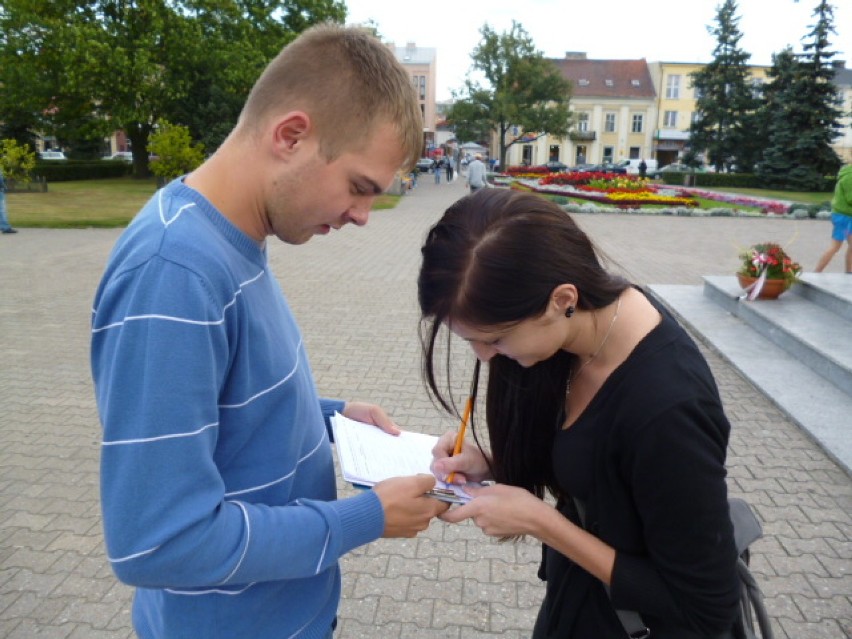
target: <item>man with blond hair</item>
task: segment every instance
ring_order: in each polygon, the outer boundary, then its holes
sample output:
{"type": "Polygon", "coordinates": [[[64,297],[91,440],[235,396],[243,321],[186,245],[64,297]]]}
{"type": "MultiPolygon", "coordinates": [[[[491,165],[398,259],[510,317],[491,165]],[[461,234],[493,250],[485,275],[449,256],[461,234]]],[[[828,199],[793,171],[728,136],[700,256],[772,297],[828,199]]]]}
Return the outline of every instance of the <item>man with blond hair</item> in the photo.
{"type": "Polygon", "coordinates": [[[302,335],[267,261],[266,238],[271,235],[294,246],[349,224],[366,225],[374,198],[390,185],[398,168],[414,165],[421,145],[421,115],[408,76],[386,47],[363,31],[326,25],[307,30],[268,65],[249,95],[236,127],[217,152],[195,171],[158,191],[117,241],[96,294],[92,318],[91,364],[102,426],[101,489],[106,546],[111,566],[121,580],[137,587],[133,608],[133,626],[142,639],[226,637],[327,639],[332,634],[341,588],[339,558],[353,549],[381,537],[413,537],[448,506],[424,495],[435,483],[431,476],[393,478],[351,498],[337,499],[328,420],[335,410],[395,434],[398,428],[378,405],[320,399],[312,376],[302,335]]]}

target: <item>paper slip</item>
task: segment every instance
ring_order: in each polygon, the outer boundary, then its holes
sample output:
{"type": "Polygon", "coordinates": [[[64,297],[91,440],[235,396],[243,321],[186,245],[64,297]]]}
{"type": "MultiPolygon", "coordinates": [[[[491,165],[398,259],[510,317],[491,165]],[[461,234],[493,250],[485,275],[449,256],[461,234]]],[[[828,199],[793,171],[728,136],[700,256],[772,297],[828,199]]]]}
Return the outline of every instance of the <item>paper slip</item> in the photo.
{"type": "MultiPolygon", "coordinates": [[[[397,436],[386,433],[375,426],[349,419],[336,412],[331,421],[337,454],[343,479],[357,486],[369,487],[388,478],[421,474],[431,474],[432,449],[438,440],[435,436],[406,431],[397,436]]],[[[429,493],[433,497],[453,503],[465,503],[472,498],[461,486],[447,484],[438,479],[434,490],[429,493]]]]}

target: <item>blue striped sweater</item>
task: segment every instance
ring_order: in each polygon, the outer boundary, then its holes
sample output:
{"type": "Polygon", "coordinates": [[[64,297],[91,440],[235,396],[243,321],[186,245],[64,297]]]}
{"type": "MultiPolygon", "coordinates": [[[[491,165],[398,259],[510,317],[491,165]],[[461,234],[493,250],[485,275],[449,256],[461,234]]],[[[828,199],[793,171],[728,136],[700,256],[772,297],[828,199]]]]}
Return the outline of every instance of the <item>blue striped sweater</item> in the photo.
{"type": "Polygon", "coordinates": [[[101,492],[106,547],[111,566],[121,581],[137,586],[133,609],[134,628],[142,638],[325,638],[334,619],[340,595],[339,558],[349,550],[379,538],[385,524],[380,503],[372,491],[337,501],[327,417],[344,404],[318,397],[299,328],[269,267],[265,250],[231,224],[204,197],[178,180],[156,193],[118,240],[93,303],[91,363],[102,427],[101,492]]]}

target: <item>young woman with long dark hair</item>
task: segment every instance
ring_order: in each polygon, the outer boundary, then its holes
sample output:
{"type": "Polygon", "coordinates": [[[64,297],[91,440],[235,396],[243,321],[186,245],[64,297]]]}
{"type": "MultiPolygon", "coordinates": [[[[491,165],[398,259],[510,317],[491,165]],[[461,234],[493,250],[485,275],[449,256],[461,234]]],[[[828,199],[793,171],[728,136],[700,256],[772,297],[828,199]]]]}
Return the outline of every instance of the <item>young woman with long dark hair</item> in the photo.
{"type": "Polygon", "coordinates": [[[501,189],[485,189],[456,202],[430,231],[422,249],[423,261],[418,281],[425,378],[431,393],[449,411],[452,403],[441,379],[448,379],[450,335],[442,342],[445,328],[469,343],[477,358],[489,366],[485,408],[489,446],[466,442],[460,454],[452,455],[455,433],[444,434],[436,448],[432,471],[442,479],[455,472],[454,482],[496,480],[495,486],[472,490],[474,500],[441,516],[448,523],[471,519],[488,535],[500,537],[531,535],[544,543],[541,575],[548,583],[533,638],[618,639],[649,630],[653,639],[726,638],[737,613],[738,591],[735,548],[727,501],[725,458],[730,428],[711,372],[693,341],[661,305],[623,278],[604,269],[593,244],[572,218],[555,204],[536,195],[501,189]],[[616,609],[639,615],[641,629],[627,629],[616,609]]]}

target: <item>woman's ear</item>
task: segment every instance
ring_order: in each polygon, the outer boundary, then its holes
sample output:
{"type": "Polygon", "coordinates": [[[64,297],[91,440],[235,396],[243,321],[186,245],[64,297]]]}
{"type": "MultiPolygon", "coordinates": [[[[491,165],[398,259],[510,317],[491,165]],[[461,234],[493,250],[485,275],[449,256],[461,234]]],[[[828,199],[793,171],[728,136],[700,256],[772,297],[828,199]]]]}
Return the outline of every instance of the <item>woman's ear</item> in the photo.
{"type": "Polygon", "coordinates": [[[567,283],[559,285],[553,289],[550,299],[550,305],[555,313],[559,315],[564,315],[568,317],[573,314],[573,310],[569,313],[569,309],[575,309],[578,302],[578,292],[576,286],[567,283]]]}
{"type": "Polygon", "coordinates": [[[304,141],[311,133],[312,129],[310,117],[305,113],[301,111],[291,111],[281,116],[276,120],[272,131],[274,148],[277,154],[288,154],[297,150],[304,141]]]}

